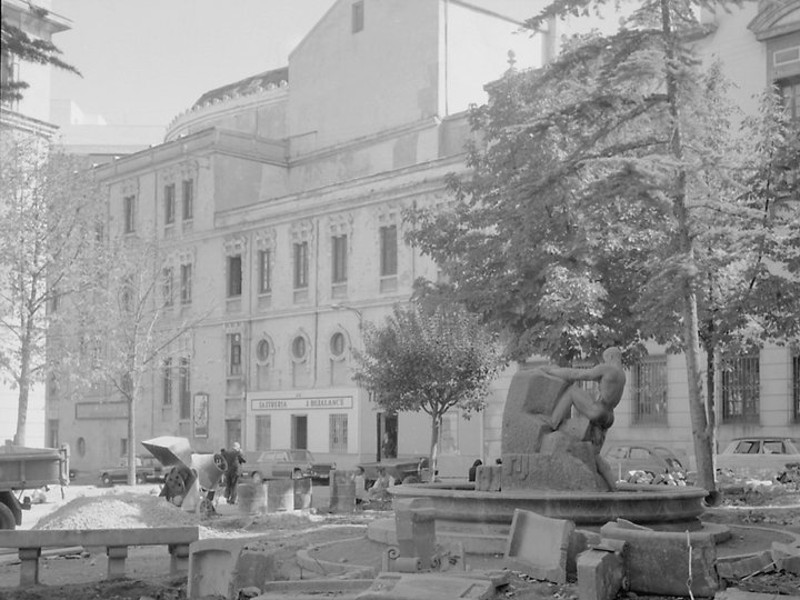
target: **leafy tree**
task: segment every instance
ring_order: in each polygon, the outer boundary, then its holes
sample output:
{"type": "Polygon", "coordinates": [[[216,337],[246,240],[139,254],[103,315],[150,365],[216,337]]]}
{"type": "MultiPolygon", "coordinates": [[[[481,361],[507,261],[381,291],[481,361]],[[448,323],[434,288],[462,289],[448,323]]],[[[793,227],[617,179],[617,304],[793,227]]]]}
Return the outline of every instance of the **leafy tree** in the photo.
{"type": "Polygon", "coordinates": [[[442,416],[455,407],[465,414],[483,409],[488,388],[500,364],[500,355],[495,339],[467,312],[455,305],[442,305],[427,309],[413,303],[405,307],[397,306],[381,327],[366,323],[363,327],[364,350],[355,354],[357,365],[353,378],[368,389],[381,407],[390,412],[407,411],[416,412],[423,411],[431,417],[431,440],[430,453],[432,471],[436,472],[442,416]]]}
{"type": "MultiPolygon", "coordinates": [[[[25,32],[2,17],[0,33],[0,52],[4,56],[15,57],[22,61],[40,64],[49,64],[61,69],[80,75],[77,69],[60,58],[61,52],[53,43],[48,40],[31,37],[25,32]]],[[[24,90],[30,86],[26,81],[9,79],[0,83],[0,97],[5,103],[22,99],[24,90]]],[[[30,5],[30,9],[36,17],[43,18],[47,16],[48,11],[40,7],[30,5]]]]}
{"type": "Polygon", "coordinates": [[[54,320],[59,299],[76,291],[71,286],[75,279],[73,275],[92,261],[96,250],[97,227],[104,215],[99,188],[78,158],[65,154],[39,138],[6,136],[3,143],[0,173],[0,375],[18,390],[18,414],[14,444],[25,445],[30,387],[46,378],[46,359],[45,335],[49,321],[54,320]]]}
{"type": "MultiPolygon", "coordinates": [[[[706,285],[726,264],[734,282],[746,274],[748,293],[724,296],[731,313],[746,315],[727,328],[729,335],[743,338],[746,327],[769,304],[774,317],[751,342],[781,335],[775,324],[798,315],[790,310],[797,248],[789,230],[792,212],[765,209],[763,176],[772,142],[765,132],[778,126],[766,118],[762,135],[738,136],[735,109],[728,101],[726,84],[715,67],[703,71],[689,41],[699,28],[691,17],[689,0],[649,0],[641,3],[615,35],[590,34],[573,38],[555,61],[539,71],[510,73],[490,87],[490,103],[473,111],[471,119],[482,140],[470,146],[467,161],[473,173],[464,180],[452,178],[455,199],[448,211],[420,210],[409,215],[416,228],[409,238],[441,265],[451,282],[444,291],[510,334],[509,355],[513,359],[541,353],[562,362],[615,343],[626,348],[629,359],[642,351],[642,342],[651,338],[684,352],[689,383],[690,409],[700,485],[713,492],[713,422],[709,421],[701,383],[699,305],[706,285]],[[765,151],[752,154],[748,142],[761,139],[765,151]],[[753,240],[764,240],[757,247],[763,258],[754,260],[753,240]]],[[[527,23],[533,29],[547,19],[566,13],[582,14],[602,2],[567,0],[558,2],[527,23]]]]}

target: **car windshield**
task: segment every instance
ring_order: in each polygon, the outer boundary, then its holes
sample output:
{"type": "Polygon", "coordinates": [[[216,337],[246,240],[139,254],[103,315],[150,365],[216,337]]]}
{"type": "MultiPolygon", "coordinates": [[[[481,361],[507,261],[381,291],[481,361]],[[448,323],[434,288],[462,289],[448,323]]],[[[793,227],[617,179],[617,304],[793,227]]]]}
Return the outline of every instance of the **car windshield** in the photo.
{"type": "Polygon", "coordinates": [[[290,461],[298,461],[313,462],[313,457],[308,450],[293,450],[289,451],[290,461]]]}

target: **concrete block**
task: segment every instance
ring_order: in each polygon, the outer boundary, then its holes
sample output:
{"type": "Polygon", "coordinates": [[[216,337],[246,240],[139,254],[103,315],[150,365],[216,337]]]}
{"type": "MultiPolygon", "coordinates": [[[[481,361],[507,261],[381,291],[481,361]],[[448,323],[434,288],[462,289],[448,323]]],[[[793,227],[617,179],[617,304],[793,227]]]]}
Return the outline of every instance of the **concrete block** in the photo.
{"type": "Polygon", "coordinates": [[[276,479],[263,482],[266,488],[267,506],[267,512],[275,512],[289,510],[293,510],[295,502],[294,493],[294,480],[288,479],[276,479]]]}
{"type": "Polygon", "coordinates": [[[107,575],[109,579],[120,578],[125,577],[125,565],[128,554],[128,546],[109,546],[107,549],[107,575]]]}
{"type": "Polygon", "coordinates": [[[718,558],[716,562],[717,572],[720,578],[732,581],[736,581],[759,572],[773,570],[774,566],[772,554],[769,550],[759,552],[750,554],[729,556],[718,558]]]}
{"type": "Polygon", "coordinates": [[[423,570],[432,568],[434,555],[436,551],[435,510],[431,502],[426,499],[400,499],[395,502],[395,514],[397,543],[401,557],[408,558],[420,558],[423,570]]]}
{"type": "Polygon", "coordinates": [[[664,595],[686,596],[688,591],[690,547],[691,555],[692,593],[696,596],[712,596],[720,587],[715,567],[716,559],[715,533],[711,532],[664,532],[645,529],[628,529],[620,526],[615,522],[609,522],[600,529],[601,537],[627,541],[628,547],[624,560],[629,580],[630,591],[664,595]]]}
{"type": "Polygon", "coordinates": [[[532,512],[516,509],[513,516],[505,556],[506,562],[538,579],[548,580],[557,583],[566,583],[567,559],[571,536],[576,526],[571,521],[547,518],[532,512]]]}
{"type": "Polygon", "coordinates": [[[796,575],[800,575],[800,542],[793,544],[786,544],[778,542],[772,542],[771,555],[777,569],[791,573],[796,575]]]}
{"type": "Polygon", "coordinates": [[[499,465],[489,465],[487,466],[480,466],[476,468],[476,476],[475,487],[476,491],[490,491],[495,492],[501,490],[502,467],[499,465]]]}
{"type": "Polygon", "coordinates": [[[439,600],[453,600],[459,598],[467,598],[477,600],[488,600],[496,597],[496,589],[508,583],[508,577],[500,572],[493,572],[471,571],[473,572],[439,574],[381,573],[373,582],[369,589],[357,595],[356,600],[439,600]]]}
{"type": "Polygon", "coordinates": [[[354,472],[345,470],[332,470],[329,486],[329,510],[332,512],[354,512],[356,504],[356,484],[354,478],[354,472]]]}
{"type": "Polygon", "coordinates": [[[246,542],[241,540],[219,538],[200,540],[191,544],[190,551],[187,597],[190,600],[197,600],[206,596],[221,596],[225,598],[235,598],[234,572],[240,554],[246,542]]]}
{"type": "Polygon", "coordinates": [[[20,569],[20,587],[23,588],[39,584],[39,559],[41,555],[41,547],[34,548],[19,548],[18,555],[21,562],[20,569]]]}
{"type": "Polygon", "coordinates": [[[578,556],[577,563],[577,573],[579,594],[580,600],[613,600],[622,588],[625,576],[623,553],[596,549],[589,549],[578,556]]]}

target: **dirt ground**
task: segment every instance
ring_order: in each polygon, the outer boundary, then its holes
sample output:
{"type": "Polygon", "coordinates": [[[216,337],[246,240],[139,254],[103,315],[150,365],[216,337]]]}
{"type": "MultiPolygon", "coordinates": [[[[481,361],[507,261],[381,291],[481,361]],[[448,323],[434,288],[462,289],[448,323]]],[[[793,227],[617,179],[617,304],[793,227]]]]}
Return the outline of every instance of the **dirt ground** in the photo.
{"type": "MultiPolygon", "coordinates": [[[[201,537],[248,537],[269,545],[287,565],[291,579],[317,579],[325,575],[302,570],[295,561],[297,550],[324,546],[329,542],[349,540],[364,536],[370,520],[392,516],[391,512],[367,511],[353,515],[327,515],[323,509],[327,502],[327,488],[316,489],[314,504],[318,510],[259,516],[241,516],[235,506],[219,505],[217,514],[207,518],[177,510],[158,497],[156,486],[120,486],[111,490],[84,486],[69,489],[62,500],[58,490],[50,490],[47,503],[35,506],[25,517],[24,527],[48,529],[79,528],[147,527],[199,525],[201,537]]],[[[105,549],[74,550],[66,554],[45,551],[40,562],[41,587],[19,590],[19,564],[15,553],[0,554],[0,600],[186,600],[186,578],[170,577],[167,547],[140,547],[131,549],[125,566],[129,578],[107,582],[105,549]]],[[[740,554],[768,548],[773,536],[765,527],[775,531],[774,539],[780,539],[781,530],[800,534],[800,492],[782,492],[778,494],[750,496],[732,494],[723,507],[709,510],[703,520],[734,525],[732,545],[719,553],[740,554]]],[[[512,572],[510,586],[504,596],[517,600],[552,598],[559,600],[577,600],[577,586],[573,583],[561,586],[533,580],[521,574],[512,572]]],[[[766,573],[753,576],[738,586],[753,591],[790,594],[800,588],[800,579],[784,573],[766,573]]],[[[365,539],[359,543],[349,542],[336,545],[334,560],[354,565],[377,566],[380,555],[379,549],[365,539]]],[[[467,557],[471,568],[502,568],[502,557],[483,559],[467,557]]],[[[621,598],[636,599],[636,594],[622,594],[621,598]]]]}

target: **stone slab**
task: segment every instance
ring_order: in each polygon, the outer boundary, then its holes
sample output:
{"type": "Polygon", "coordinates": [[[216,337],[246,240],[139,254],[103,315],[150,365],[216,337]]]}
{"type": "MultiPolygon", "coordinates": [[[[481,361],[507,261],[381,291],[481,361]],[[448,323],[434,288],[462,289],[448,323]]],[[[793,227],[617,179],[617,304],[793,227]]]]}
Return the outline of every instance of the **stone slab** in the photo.
{"type": "Polygon", "coordinates": [[[600,528],[601,537],[626,541],[628,545],[625,562],[629,580],[629,589],[634,592],[679,596],[686,596],[688,591],[690,546],[691,543],[691,568],[692,582],[691,591],[696,596],[713,596],[720,587],[715,567],[716,557],[715,532],[662,532],[644,529],[631,529],[620,527],[614,522],[610,522],[600,528]],[[652,575],[658,573],[657,578],[652,575]]]}
{"type": "Polygon", "coordinates": [[[782,570],[796,575],[800,575],[800,542],[792,544],[786,544],[778,542],[772,542],[771,551],[772,558],[775,563],[778,570],[782,570]]]}
{"type": "Polygon", "coordinates": [[[329,510],[333,512],[354,512],[356,504],[356,493],[355,472],[346,470],[332,470],[329,485],[329,510]]]}
{"type": "Polygon", "coordinates": [[[590,468],[580,459],[568,453],[551,455],[533,454],[503,454],[501,489],[505,491],[537,489],[536,490],[585,491],[605,491],[597,476],[596,470],[590,468]]]}
{"type": "Polygon", "coordinates": [[[571,536],[575,528],[574,522],[565,520],[548,518],[529,511],[515,509],[504,558],[506,562],[511,564],[535,578],[564,584],[567,579],[567,559],[571,536]]]}
{"type": "Polygon", "coordinates": [[[772,570],[774,566],[772,554],[768,549],[760,552],[742,555],[735,555],[718,558],[716,564],[717,572],[720,577],[732,581],[736,581],[752,575],[756,573],[768,570],[772,570]]]}
{"type": "Polygon", "coordinates": [[[501,490],[502,469],[502,465],[490,465],[488,466],[480,466],[476,468],[476,476],[475,487],[476,491],[487,491],[496,492],[501,490]]]}
{"type": "Polygon", "coordinates": [[[579,596],[580,600],[614,600],[622,588],[625,577],[623,553],[596,549],[589,549],[578,556],[577,563],[577,573],[579,596]]]}
{"type": "Polygon", "coordinates": [[[234,579],[234,572],[240,554],[247,541],[228,539],[204,539],[193,543],[190,549],[189,570],[187,596],[188,600],[196,600],[208,596],[220,596],[233,599],[235,590],[234,579]]]}
{"type": "Polygon", "coordinates": [[[502,454],[513,453],[527,454],[538,452],[542,436],[552,430],[541,417],[549,417],[552,413],[559,397],[569,384],[562,379],[547,375],[538,369],[517,372],[512,378],[506,400],[503,416],[501,448],[502,454]]]}
{"type": "Polygon", "coordinates": [[[199,527],[173,527],[169,528],[144,528],[88,530],[0,530],[0,547],[15,548],[34,548],[80,546],[84,547],[188,544],[199,539],[199,527]]]}
{"type": "Polygon", "coordinates": [[[478,600],[488,600],[496,597],[496,589],[507,584],[508,577],[499,572],[493,572],[471,571],[473,572],[438,574],[380,573],[373,582],[369,589],[357,595],[356,600],[439,600],[452,600],[463,598],[478,600]]]}

